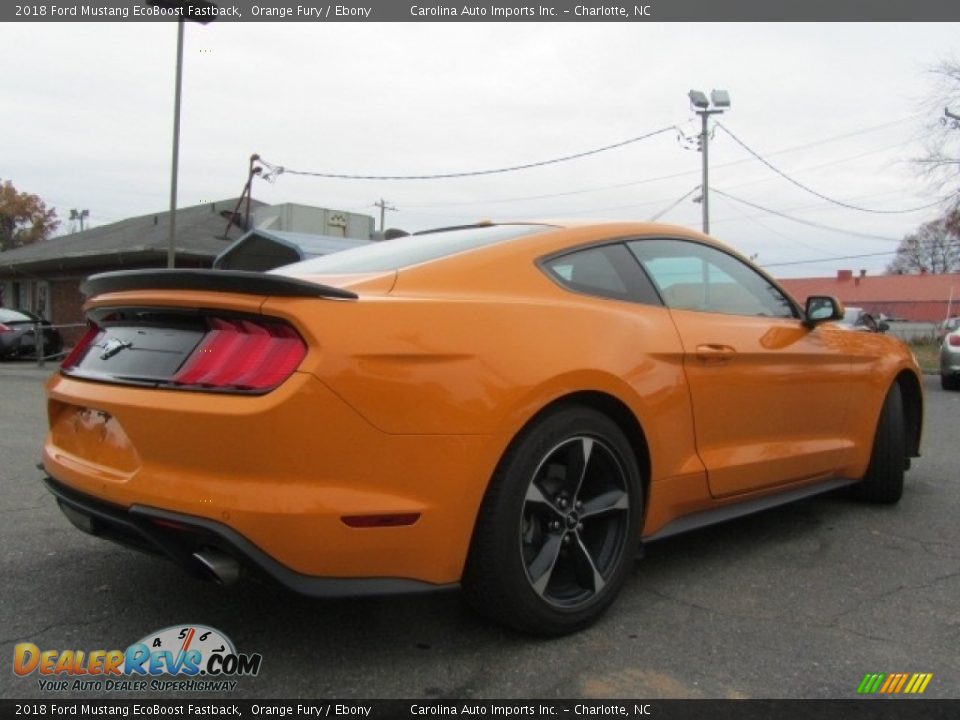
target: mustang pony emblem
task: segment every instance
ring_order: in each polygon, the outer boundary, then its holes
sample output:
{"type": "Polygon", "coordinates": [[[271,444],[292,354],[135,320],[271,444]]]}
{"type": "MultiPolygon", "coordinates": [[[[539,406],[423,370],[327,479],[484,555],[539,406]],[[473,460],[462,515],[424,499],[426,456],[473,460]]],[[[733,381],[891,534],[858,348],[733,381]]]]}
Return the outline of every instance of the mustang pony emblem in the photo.
{"type": "Polygon", "coordinates": [[[115,338],[110,338],[97,345],[98,347],[102,348],[102,352],[100,356],[102,360],[108,359],[126,348],[132,347],[132,342],[115,338]]]}

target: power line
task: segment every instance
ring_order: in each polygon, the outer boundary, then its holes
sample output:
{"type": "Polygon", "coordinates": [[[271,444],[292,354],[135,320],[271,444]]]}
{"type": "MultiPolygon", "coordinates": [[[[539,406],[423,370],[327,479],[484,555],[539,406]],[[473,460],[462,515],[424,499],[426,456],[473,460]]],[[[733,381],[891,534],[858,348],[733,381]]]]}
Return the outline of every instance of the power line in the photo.
{"type": "MultiPolygon", "coordinates": [[[[700,170],[690,170],[620,183],[545,194],[478,200],[427,203],[405,202],[406,207],[444,207],[482,205],[557,198],[629,187],[699,174],[700,170]]],[[[772,156],[790,153],[824,144],[865,134],[915,120],[921,114],[915,114],[907,117],[873,126],[774,151],[767,155],[772,156]]],[[[715,170],[749,163],[751,159],[742,159],[713,165],[715,170]]],[[[861,157],[856,157],[833,162],[837,163],[861,157]]]]}
{"type": "MultiPolygon", "coordinates": [[[[901,142],[881,148],[874,149],[853,155],[834,159],[824,162],[806,166],[801,168],[795,168],[792,172],[806,172],[842,164],[863,158],[881,154],[893,150],[902,148],[914,141],[908,141],[906,142],[901,142]]],[[[768,176],[765,177],[738,183],[730,187],[738,188],[772,181],[776,179],[768,176]]]]}
{"type": "Polygon", "coordinates": [[[838,256],[826,258],[791,261],[778,262],[776,263],[765,263],[761,265],[764,267],[774,267],[831,262],[837,260],[842,260],[857,259],[895,255],[898,251],[881,252],[860,254],[844,256],[838,256]]]}
{"type": "MultiPolygon", "coordinates": [[[[776,212],[785,214],[797,211],[821,211],[831,207],[819,201],[811,203],[807,203],[800,205],[793,205],[776,212]]],[[[853,200],[882,197],[892,195],[902,196],[904,191],[897,189],[851,196],[846,199],[853,200]]],[[[765,209],[758,213],[750,215],[741,215],[738,217],[726,217],[720,218],[714,221],[716,224],[732,222],[740,218],[748,218],[761,217],[774,211],[765,209]]],[[[731,187],[741,187],[739,184],[731,187]]],[[[832,228],[839,231],[841,228],[832,228]]]]}
{"type": "Polygon", "coordinates": [[[699,174],[699,170],[694,171],[685,171],[622,183],[555,193],[507,198],[456,202],[432,203],[403,203],[411,207],[440,207],[474,205],[482,205],[555,198],[634,186],[665,180],[699,174]]]}
{"type": "Polygon", "coordinates": [[[653,215],[649,220],[651,222],[658,220],[664,215],[673,209],[695,192],[701,188],[701,185],[696,185],[682,196],[661,211],[653,215]]]}
{"type": "Polygon", "coordinates": [[[334,179],[396,181],[445,179],[499,174],[549,165],[572,160],[619,148],[651,138],[669,131],[679,131],[676,126],[669,126],[652,132],[598,148],[552,159],[492,169],[417,175],[367,175],[294,170],[262,161],[269,171],[266,176],[276,177],[281,174],[290,174],[334,179]]]}
{"type": "Polygon", "coordinates": [[[755,224],[766,232],[776,235],[793,244],[799,245],[818,252],[826,252],[823,248],[812,245],[796,238],[788,236],[775,229],[768,226],[752,216],[740,211],[734,203],[727,197],[721,194],[722,199],[727,202],[736,214],[741,218],[755,224]]]}
{"type": "Polygon", "coordinates": [[[754,208],[763,212],[771,214],[802,224],[820,229],[837,232],[867,239],[899,243],[901,239],[868,234],[827,225],[795,217],[782,212],[765,207],[730,194],[714,187],[713,192],[737,202],[754,208]]]}
{"type": "Polygon", "coordinates": [[[720,128],[747,152],[774,172],[792,184],[826,201],[839,206],[863,212],[882,214],[902,214],[921,211],[940,205],[947,197],[930,204],[913,208],[893,210],[866,208],[854,205],[832,198],[817,191],[787,175],[747,145],[721,123],[717,122],[715,126],[720,128]]]}

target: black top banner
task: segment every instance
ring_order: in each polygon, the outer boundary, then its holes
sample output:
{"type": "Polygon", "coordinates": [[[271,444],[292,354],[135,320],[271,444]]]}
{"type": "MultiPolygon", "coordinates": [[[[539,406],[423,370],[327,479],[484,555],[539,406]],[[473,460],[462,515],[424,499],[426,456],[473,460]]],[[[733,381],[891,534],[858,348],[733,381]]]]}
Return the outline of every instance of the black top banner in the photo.
{"type": "Polygon", "coordinates": [[[256,22],[550,22],[818,21],[944,22],[960,20],[960,3],[955,0],[804,0],[800,2],[777,2],[769,0],[641,0],[637,3],[591,2],[578,3],[554,0],[484,3],[421,0],[417,2],[390,0],[368,0],[364,2],[319,3],[314,0],[287,3],[282,0],[219,0],[213,3],[202,0],[94,0],[87,2],[72,0],[43,0],[32,3],[1,3],[0,21],[27,22],[129,22],[133,21],[256,22]]]}
{"type": "Polygon", "coordinates": [[[637,718],[641,720],[894,720],[953,720],[960,709],[960,701],[926,700],[660,700],[621,699],[595,700],[454,700],[309,700],[297,699],[249,700],[207,700],[200,697],[190,700],[18,700],[0,700],[0,720],[11,718],[53,718],[132,717],[153,720],[160,718],[331,718],[435,718],[439,717],[556,718],[637,718]]]}

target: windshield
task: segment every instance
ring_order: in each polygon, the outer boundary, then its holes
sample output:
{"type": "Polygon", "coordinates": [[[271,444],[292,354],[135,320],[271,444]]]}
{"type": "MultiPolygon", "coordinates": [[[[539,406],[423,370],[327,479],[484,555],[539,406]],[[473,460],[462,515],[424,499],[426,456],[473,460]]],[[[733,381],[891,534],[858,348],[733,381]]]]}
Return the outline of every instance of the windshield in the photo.
{"type": "Polygon", "coordinates": [[[368,273],[395,270],[515,238],[551,230],[551,226],[539,225],[491,225],[430,232],[381,241],[355,248],[334,253],[289,265],[270,271],[282,275],[368,273]]]}

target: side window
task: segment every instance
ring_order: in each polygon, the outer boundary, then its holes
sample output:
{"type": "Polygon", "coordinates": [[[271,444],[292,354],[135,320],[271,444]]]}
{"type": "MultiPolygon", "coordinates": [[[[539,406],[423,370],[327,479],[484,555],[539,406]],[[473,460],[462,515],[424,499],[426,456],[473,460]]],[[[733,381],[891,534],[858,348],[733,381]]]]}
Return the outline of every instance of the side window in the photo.
{"type": "Polygon", "coordinates": [[[622,243],[592,247],[555,257],[545,262],[541,265],[555,281],[572,291],[616,299],[656,305],[662,304],[654,288],[641,269],[638,262],[622,243]]]}
{"type": "Polygon", "coordinates": [[[793,306],[781,292],[751,267],[733,256],[712,247],[692,241],[651,239],[629,242],[628,246],[656,286],[665,303],[671,308],[738,315],[780,317],[795,317],[793,306]]]}

